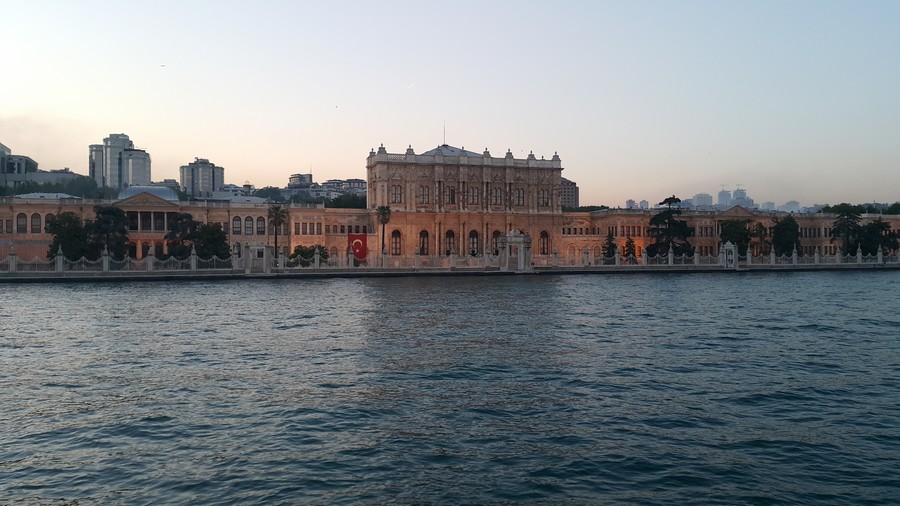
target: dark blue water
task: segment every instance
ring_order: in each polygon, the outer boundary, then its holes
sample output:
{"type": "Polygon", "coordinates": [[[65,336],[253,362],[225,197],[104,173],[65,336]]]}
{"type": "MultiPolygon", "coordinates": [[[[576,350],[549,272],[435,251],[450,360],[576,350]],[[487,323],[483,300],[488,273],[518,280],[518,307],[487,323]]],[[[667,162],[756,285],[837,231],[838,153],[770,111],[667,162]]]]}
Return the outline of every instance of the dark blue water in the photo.
{"type": "Polygon", "coordinates": [[[645,504],[896,503],[900,497],[900,272],[806,273],[493,277],[35,285],[5,285],[0,296],[0,503],[103,504],[214,503],[636,503],[645,504]]]}

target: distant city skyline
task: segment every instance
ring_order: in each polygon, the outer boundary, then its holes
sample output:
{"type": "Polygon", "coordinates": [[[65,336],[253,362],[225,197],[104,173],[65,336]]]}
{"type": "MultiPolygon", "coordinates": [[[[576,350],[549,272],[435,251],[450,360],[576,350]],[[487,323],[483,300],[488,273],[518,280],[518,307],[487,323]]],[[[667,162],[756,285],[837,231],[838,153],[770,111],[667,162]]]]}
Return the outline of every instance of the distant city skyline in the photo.
{"type": "Polygon", "coordinates": [[[36,0],[4,5],[5,27],[0,36],[6,70],[16,77],[0,80],[0,143],[50,169],[66,167],[88,176],[87,147],[116,132],[125,133],[153,157],[153,180],[178,179],[180,167],[199,157],[228,168],[227,182],[283,187],[292,173],[313,173],[318,180],[364,177],[366,153],[382,144],[392,153],[411,147],[419,154],[443,143],[472,150],[550,157],[560,154],[564,177],[578,183],[581,205],[623,206],[627,199],[658,201],[672,194],[688,199],[701,192],[715,195],[721,184],[746,188],[761,201],[781,203],[893,202],[900,199],[900,93],[900,32],[900,2],[770,1],[739,3],[696,1],[459,3],[447,6],[400,2],[307,5],[264,1],[250,4],[212,2],[125,4],[36,0]],[[99,11],[110,16],[103,30],[88,30],[99,11]]]}

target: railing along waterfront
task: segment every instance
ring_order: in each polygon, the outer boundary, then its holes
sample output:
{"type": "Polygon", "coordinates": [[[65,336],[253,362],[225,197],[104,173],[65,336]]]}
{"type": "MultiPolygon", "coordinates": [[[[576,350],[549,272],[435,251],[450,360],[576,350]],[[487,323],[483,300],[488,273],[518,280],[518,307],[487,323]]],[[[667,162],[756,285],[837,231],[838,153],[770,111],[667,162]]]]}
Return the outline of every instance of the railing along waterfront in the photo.
{"type": "Polygon", "coordinates": [[[387,255],[371,254],[360,260],[351,255],[333,257],[316,254],[308,257],[276,258],[266,249],[243,256],[201,258],[194,254],[184,258],[170,257],[160,258],[150,255],[140,259],[126,257],[118,260],[105,253],[98,259],[69,259],[60,254],[52,258],[19,258],[14,251],[0,260],[0,278],[105,276],[133,277],[209,275],[242,275],[346,272],[411,272],[480,271],[538,272],[555,271],[599,272],[673,270],[685,271],[738,270],[829,269],[887,267],[900,268],[900,257],[897,253],[868,255],[858,252],[854,255],[800,255],[795,252],[790,255],[739,255],[733,250],[730,257],[723,248],[718,255],[676,255],[672,253],[656,255],[620,255],[595,257],[587,252],[577,255],[526,255],[511,254],[466,256],[460,255],[387,255]]]}

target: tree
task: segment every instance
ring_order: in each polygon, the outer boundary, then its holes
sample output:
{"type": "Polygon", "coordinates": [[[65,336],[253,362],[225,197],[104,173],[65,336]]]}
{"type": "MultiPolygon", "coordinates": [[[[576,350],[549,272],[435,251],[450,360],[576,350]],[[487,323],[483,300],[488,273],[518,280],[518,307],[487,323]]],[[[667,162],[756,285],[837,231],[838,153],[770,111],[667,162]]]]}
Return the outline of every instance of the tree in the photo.
{"type": "Polygon", "coordinates": [[[54,235],[47,254],[47,258],[53,258],[61,248],[65,257],[71,260],[77,260],[83,257],[89,257],[95,259],[88,250],[88,240],[87,231],[81,218],[72,212],[65,212],[56,216],[48,217],[47,222],[47,231],[54,235]]]}
{"type": "Polygon", "coordinates": [[[274,229],[275,266],[278,267],[278,237],[279,231],[288,220],[288,210],[277,204],[269,207],[268,210],[268,219],[269,223],[274,229]]]}
{"type": "Polygon", "coordinates": [[[170,255],[180,258],[184,258],[190,255],[193,248],[199,258],[207,259],[214,256],[223,259],[230,257],[230,250],[226,234],[219,223],[201,224],[193,219],[192,215],[188,213],[179,213],[175,218],[171,229],[165,236],[169,244],[168,251],[170,255]]]}
{"type": "Polygon", "coordinates": [[[739,255],[746,255],[752,236],[752,234],[748,227],[750,220],[746,219],[740,220],[736,219],[720,221],[720,239],[723,244],[729,242],[737,246],[739,255]]]}
{"type": "Polygon", "coordinates": [[[325,208],[348,208],[365,209],[367,206],[367,202],[365,197],[359,196],[354,194],[348,193],[325,202],[325,208]]]}
{"type": "Polygon", "coordinates": [[[884,221],[880,218],[861,226],[859,233],[859,247],[865,255],[876,255],[880,249],[884,254],[898,249],[898,238],[897,233],[892,231],[890,223],[884,221]]]}
{"type": "Polygon", "coordinates": [[[636,249],[634,240],[630,236],[626,238],[625,246],[624,247],[625,261],[630,264],[635,262],[636,258],[636,249]]]}
{"type": "Polygon", "coordinates": [[[378,216],[379,223],[382,225],[381,250],[383,256],[386,250],[385,245],[385,232],[386,224],[390,223],[391,214],[391,210],[390,206],[378,206],[376,209],[378,216]]]}
{"type": "Polygon", "coordinates": [[[118,259],[124,258],[128,250],[128,220],[124,211],[117,206],[94,206],[95,219],[86,226],[87,230],[89,251],[96,259],[105,247],[111,257],[118,259]]]}
{"type": "Polygon", "coordinates": [[[833,223],[831,241],[841,240],[841,251],[843,255],[849,255],[854,253],[859,244],[861,214],[858,206],[842,203],[832,208],[832,212],[839,214],[833,223]]]}
{"type": "Polygon", "coordinates": [[[171,230],[166,234],[165,238],[168,242],[168,254],[178,258],[185,258],[191,254],[191,250],[197,238],[197,234],[200,224],[194,220],[191,214],[187,213],[178,213],[170,224],[171,230]]]}
{"type": "Polygon", "coordinates": [[[768,255],[771,251],[771,242],[768,238],[768,229],[764,224],[757,222],[753,228],[752,237],[753,242],[758,245],[759,252],[763,255],[768,255]]]}
{"type": "Polygon", "coordinates": [[[676,255],[688,255],[693,254],[693,248],[686,239],[694,234],[686,221],[676,219],[682,213],[681,209],[675,206],[682,201],[673,195],[662,201],[659,205],[667,205],[665,209],[651,217],[649,233],[655,242],[647,247],[647,253],[652,256],[667,253],[670,247],[676,255]]]}
{"type": "Polygon", "coordinates": [[[795,249],[799,252],[801,251],[799,236],[799,223],[791,216],[789,215],[783,218],[773,218],[774,224],[772,228],[772,246],[776,255],[782,256],[787,255],[791,255],[795,249]]]}
{"type": "Polygon", "coordinates": [[[612,230],[610,230],[607,235],[603,246],[604,256],[608,258],[614,258],[617,248],[617,246],[614,240],[612,230]]]}
{"type": "Polygon", "coordinates": [[[293,252],[290,256],[290,260],[295,260],[303,267],[308,267],[314,259],[317,250],[321,261],[326,261],[329,255],[326,248],[322,244],[317,244],[312,246],[304,246],[300,245],[296,246],[293,252]]]}
{"type": "Polygon", "coordinates": [[[264,198],[270,201],[277,202],[282,202],[285,200],[282,193],[280,188],[269,186],[262,188],[257,190],[253,192],[252,196],[257,197],[264,198]]]}

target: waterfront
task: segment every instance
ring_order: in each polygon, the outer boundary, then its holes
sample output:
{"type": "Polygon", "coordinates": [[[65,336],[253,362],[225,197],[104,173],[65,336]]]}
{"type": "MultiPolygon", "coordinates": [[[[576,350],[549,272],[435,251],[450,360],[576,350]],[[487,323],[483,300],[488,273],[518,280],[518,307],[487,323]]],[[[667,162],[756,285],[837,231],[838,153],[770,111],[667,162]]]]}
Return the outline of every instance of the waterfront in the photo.
{"type": "Polygon", "coordinates": [[[900,491],[893,474],[900,465],[900,319],[895,308],[900,292],[900,271],[566,276],[438,277],[208,282],[127,282],[5,286],[0,302],[0,503],[26,500],[143,504],[166,502],[475,503],[532,502],[599,503],[893,502],[900,491]]]}

